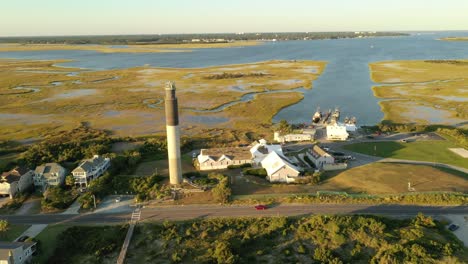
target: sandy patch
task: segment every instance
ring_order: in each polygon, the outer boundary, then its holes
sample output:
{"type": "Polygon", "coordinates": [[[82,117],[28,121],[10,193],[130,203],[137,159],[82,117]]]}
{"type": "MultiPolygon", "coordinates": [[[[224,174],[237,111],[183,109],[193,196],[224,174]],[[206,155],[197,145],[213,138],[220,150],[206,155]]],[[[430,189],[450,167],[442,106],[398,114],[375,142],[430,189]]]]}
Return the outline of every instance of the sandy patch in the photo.
{"type": "Polygon", "coordinates": [[[468,158],[468,150],[467,150],[463,148],[449,148],[449,150],[460,156],[464,158],[468,158]]]}

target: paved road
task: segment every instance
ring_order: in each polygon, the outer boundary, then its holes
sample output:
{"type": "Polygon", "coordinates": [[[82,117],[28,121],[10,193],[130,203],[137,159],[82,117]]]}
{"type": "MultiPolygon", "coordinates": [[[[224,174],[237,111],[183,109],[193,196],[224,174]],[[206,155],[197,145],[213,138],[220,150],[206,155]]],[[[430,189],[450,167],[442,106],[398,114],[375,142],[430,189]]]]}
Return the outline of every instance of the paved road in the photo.
{"type": "MultiPolygon", "coordinates": [[[[345,205],[323,204],[311,204],[309,205],[279,205],[263,211],[257,211],[251,206],[181,206],[149,208],[142,209],[141,220],[148,221],[181,220],[197,218],[218,217],[264,216],[287,216],[317,214],[376,214],[398,216],[410,216],[421,212],[428,215],[445,215],[449,214],[460,215],[468,215],[468,206],[457,206],[453,207],[441,206],[414,206],[392,205],[345,205]]],[[[16,215],[0,216],[0,219],[6,219],[12,223],[19,224],[43,224],[66,223],[112,223],[127,222],[130,218],[130,214],[126,213],[95,213],[93,214],[71,215],[26,215],[22,216],[16,215]]]]}

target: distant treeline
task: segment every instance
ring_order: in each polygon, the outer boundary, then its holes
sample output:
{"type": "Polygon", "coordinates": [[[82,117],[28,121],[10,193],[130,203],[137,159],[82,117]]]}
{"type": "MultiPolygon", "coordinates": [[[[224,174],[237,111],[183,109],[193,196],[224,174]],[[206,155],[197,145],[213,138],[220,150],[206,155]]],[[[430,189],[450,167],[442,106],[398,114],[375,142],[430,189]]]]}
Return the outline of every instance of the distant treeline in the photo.
{"type": "Polygon", "coordinates": [[[369,37],[392,36],[405,36],[410,35],[405,33],[391,32],[292,32],[282,33],[227,33],[205,34],[178,34],[156,35],[117,35],[95,36],[58,36],[36,37],[6,37],[0,38],[0,43],[46,44],[106,44],[110,45],[151,44],[169,44],[192,43],[192,41],[199,43],[205,43],[254,40],[307,40],[330,39],[348,38],[369,37]]]}

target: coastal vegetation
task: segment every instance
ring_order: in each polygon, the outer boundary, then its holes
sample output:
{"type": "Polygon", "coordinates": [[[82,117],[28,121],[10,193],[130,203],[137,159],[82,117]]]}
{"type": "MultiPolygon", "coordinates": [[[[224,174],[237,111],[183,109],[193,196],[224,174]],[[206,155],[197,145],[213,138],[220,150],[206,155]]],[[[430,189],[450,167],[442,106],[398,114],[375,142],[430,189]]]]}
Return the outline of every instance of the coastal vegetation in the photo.
{"type": "Polygon", "coordinates": [[[372,88],[376,97],[386,99],[379,103],[384,113],[384,119],[396,123],[444,124],[456,125],[462,127],[467,125],[466,121],[468,118],[468,95],[466,73],[468,70],[468,61],[464,60],[427,60],[423,61],[387,61],[370,63],[371,79],[378,84],[372,88]]]}
{"type": "Polygon", "coordinates": [[[206,135],[209,130],[214,128],[219,129],[238,130],[236,137],[247,132],[256,133],[270,132],[271,120],[276,113],[283,108],[302,100],[303,93],[293,90],[300,87],[311,88],[313,82],[324,70],[325,62],[315,61],[268,61],[256,63],[202,68],[181,69],[146,67],[92,71],[74,68],[66,68],[53,66],[65,60],[51,61],[2,60],[0,62],[0,104],[0,120],[2,124],[0,131],[0,140],[42,139],[51,131],[71,130],[84,121],[89,127],[112,131],[115,136],[133,136],[153,134],[164,131],[164,83],[170,80],[176,82],[182,127],[189,135],[206,135]],[[242,78],[214,79],[206,80],[205,76],[214,76],[224,73],[228,76],[242,74],[242,78]]]}
{"type": "Polygon", "coordinates": [[[23,51],[38,51],[61,50],[78,50],[95,51],[105,53],[148,53],[171,52],[189,52],[193,49],[212,48],[220,48],[241,47],[259,45],[262,43],[258,41],[236,41],[236,42],[206,43],[187,43],[165,44],[151,44],[143,45],[133,44],[122,46],[105,45],[59,44],[15,44],[17,43],[0,44],[0,52],[23,51]]]}
{"type": "Polygon", "coordinates": [[[444,38],[439,39],[441,40],[446,41],[468,41],[468,37],[448,37],[444,38]]]}
{"type": "Polygon", "coordinates": [[[253,263],[269,263],[273,261],[283,263],[410,263],[462,262],[467,256],[467,250],[459,240],[445,228],[444,224],[424,215],[420,214],[412,219],[399,220],[373,216],[334,216],[320,215],[291,218],[284,217],[254,218],[226,218],[199,220],[180,222],[165,222],[161,224],[149,223],[138,226],[126,259],[127,263],[253,263]]]}

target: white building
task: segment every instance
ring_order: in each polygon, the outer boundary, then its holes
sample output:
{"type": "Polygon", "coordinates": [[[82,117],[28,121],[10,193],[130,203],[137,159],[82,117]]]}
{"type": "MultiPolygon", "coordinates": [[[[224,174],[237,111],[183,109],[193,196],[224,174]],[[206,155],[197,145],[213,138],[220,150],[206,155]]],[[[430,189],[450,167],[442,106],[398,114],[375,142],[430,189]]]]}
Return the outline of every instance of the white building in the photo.
{"type": "Polygon", "coordinates": [[[347,129],[345,125],[337,123],[333,123],[335,124],[328,125],[326,128],[327,134],[327,140],[339,140],[343,141],[347,139],[349,135],[347,131],[347,129]]]}
{"type": "Polygon", "coordinates": [[[301,174],[300,170],[296,166],[292,165],[288,159],[282,155],[272,150],[261,162],[261,166],[267,171],[267,179],[271,182],[285,182],[287,183],[294,182],[296,178],[301,174]]]}
{"type": "Polygon", "coordinates": [[[35,187],[43,191],[49,186],[56,186],[63,185],[65,178],[66,171],[63,167],[56,163],[46,163],[46,164],[36,167],[34,177],[34,183],[35,187]]]}
{"type": "Polygon", "coordinates": [[[260,165],[261,162],[269,153],[274,152],[278,153],[278,154],[282,155],[283,153],[281,145],[267,144],[267,140],[262,139],[257,142],[251,147],[250,152],[252,156],[254,165],[260,165]]]}
{"type": "Polygon", "coordinates": [[[333,156],[328,153],[317,145],[314,145],[312,149],[311,149],[306,152],[306,156],[313,162],[316,168],[320,170],[323,169],[326,164],[334,164],[335,161],[333,156]]]}
{"type": "Polygon", "coordinates": [[[36,242],[10,242],[0,241],[0,264],[19,264],[28,263],[32,260],[32,255],[36,250],[36,242]]]}
{"type": "Polygon", "coordinates": [[[283,143],[288,142],[294,142],[309,141],[313,141],[314,139],[314,135],[309,133],[297,134],[292,134],[280,135],[280,133],[278,132],[274,132],[274,140],[277,142],[283,143]]]}
{"type": "Polygon", "coordinates": [[[87,159],[82,161],[77,168],[76,168],[71,172],[75,180],[75,184],[81,187],[87,187],[90,181],[100,176],[109,168],[110,164],[110,158],[104,158],[98,155],[94,155],[92,159],[87,159]]]}
{"type": "Polygon", "coordinates": [[[220,148],[206,149],[202,149],[197,157],[198,165],[200,170],[208,170],[225,169],[229,166],[232,165],[252,164],[252,156],[248,148],[233,147],[231,148],[220,148]]]}

